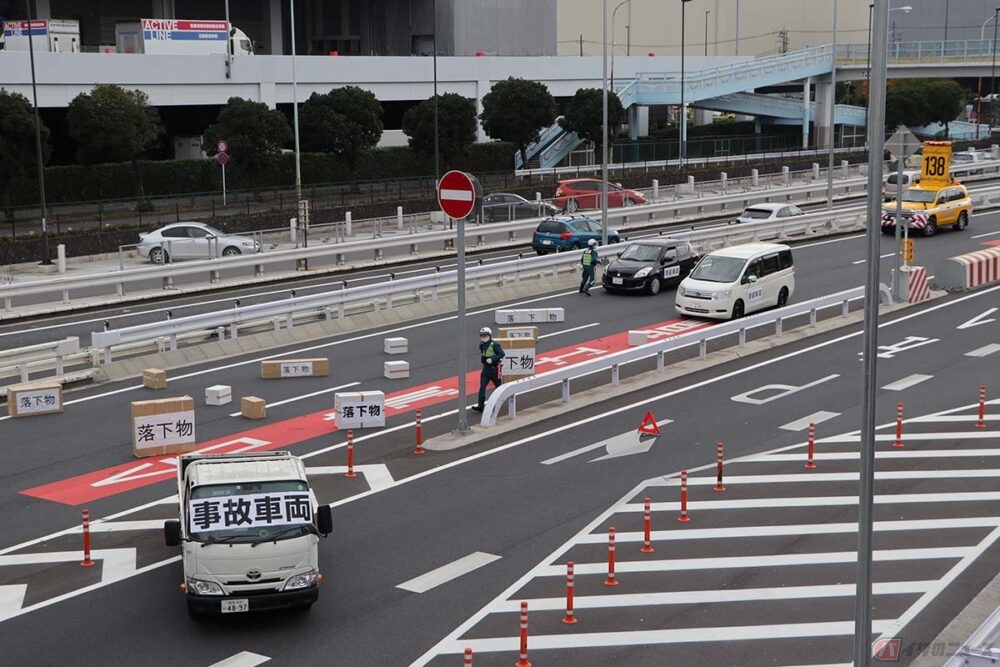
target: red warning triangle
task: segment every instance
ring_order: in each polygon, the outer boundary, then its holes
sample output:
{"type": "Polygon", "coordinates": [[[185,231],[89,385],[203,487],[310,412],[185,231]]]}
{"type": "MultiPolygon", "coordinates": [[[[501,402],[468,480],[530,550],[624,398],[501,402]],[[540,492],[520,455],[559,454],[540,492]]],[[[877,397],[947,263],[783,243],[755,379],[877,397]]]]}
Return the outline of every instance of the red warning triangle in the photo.
{"type": "Polygon", "coordinates": [[[648,411],[645,416],[638,429],[638,432],[646,434],[659,436],[661,432],[651,411],[648,411]]]}

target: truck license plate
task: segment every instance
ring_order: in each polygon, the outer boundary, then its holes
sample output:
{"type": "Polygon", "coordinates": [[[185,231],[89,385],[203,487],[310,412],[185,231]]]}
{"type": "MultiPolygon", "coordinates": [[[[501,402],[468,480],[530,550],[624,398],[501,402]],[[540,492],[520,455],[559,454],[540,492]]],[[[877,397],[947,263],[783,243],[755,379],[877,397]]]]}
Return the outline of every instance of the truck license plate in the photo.
{"type": "Polygon", "coordinates": [[[234,599],[230,600],[225,600],[221,601],[221,613],[240,613],[249,611],[249,606],[248,599],[234,599]]]}

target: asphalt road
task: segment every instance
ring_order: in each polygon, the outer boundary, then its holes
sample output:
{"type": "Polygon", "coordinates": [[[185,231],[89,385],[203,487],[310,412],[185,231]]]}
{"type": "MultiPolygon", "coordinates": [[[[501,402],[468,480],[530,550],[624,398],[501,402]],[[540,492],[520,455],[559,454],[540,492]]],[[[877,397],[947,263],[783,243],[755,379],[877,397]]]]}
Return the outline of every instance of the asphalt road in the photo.
{"type": "MultiPolygon", "coordinates": [[[[321,546],[326,592],[311,614],[242,619],[201,626],[189,624],[178,592],[179,565],[155,566],[170,555],[155,529],[117,531],[95,536],[96,548],[135,549],[136,565],[153,569],[105,587],[99,579],[121,575],[120,567],[81,571],[72,561],[0,562],[0,585],[26,584],[24,605],[32,610],[0,624],[0,639],[18,661],[57,665],[72,656],[84,664],[123,659],[133,664],[165,664],[155,646],[172,637],[170,662],[208,664],[247,649],[275,658],[275,664],[317,664],[334,656],[360,664],[407,664],[417,658],[559,548],[646,479],[711,462],[715,440],[725,440],[730,457],[801,442],[802,434],[783,431],[780,426],[820,410],[839,413],[822,426],[838,433],[857,429],[860,364],[846,363],[860,347],[857,336],[792,359],[716,381],[716,374],[737,370],[729,365],[698,378],[665,383],[662,393],[679,393],[633,407],[634,397],[614,397],[586,410],[470,448],[416,459],[407,453],[412,445],[411,409],[422,400],[402,401],[386,432],[359,439],[359,464],[385,466],[396,485],[365,497],[366,482],[329,475],[315,478],[321,500],[336,502],[337,534],[321,546]],[[608,466],[586,464],[586,457],[543,467],[538,462],[632,429],[647,409],[668,420],[669,441],[681,445],[621,459],[608,466]],[[395,585],[475,551],[502,556],[497,562],[425,594],[406,593],[395,585]],[[750,413],[726,397],[769,383],[791,383],[838,373],[842,377],[750,413]],[[530,447],[498,448],[536,434],[530,447]],[[43,633],[50,627],[68,628],[56,642],[43,633]],[[70,620],[85,614],[91,623],[74,626],[70,620]],[[73,592],[88,584],[96,588],[79,596],[73,592]],[[67,600],[41,607],[62,594],[67,600]]],[[[23,548],[16,545],[76,524],[79,507],[18,493],[112,466],[135,466],[128,449],[127,402],[155,395],[129,385],[93,387],[71,394],[67,414],[0,423],[4,443],[21,443],[17,458],[4,467],[0,509],[6,518],[0,559],[13,554],[76,550],[80,536],[55,537],[23,548]]],[[[330,386],[358,381],[366,387],[400,393],[399,383],[381,379],[381,331],[314,343],[335,360],[333,379],[263,383],[253,360],[229,360],[189,369],[171,381],[171,390],[198,396],[208,384],[231,384],[238,393],[264,395],[273,404],[265,431],[243,432],[246,423],[228,416],[234,408],[198,408],[198,440],[210,443],[252,433],[292,445],[299,454],[335,447],[310,459],[310,465],[343,465],[342,435],[314,430],[332,403],[330,386]],[[282,421],[315,414],[313,421],[282,421]]],[[[965,358],[968,351],[997,341],[996,324],[954,331],[954,327],[997,303],[995,289],[886,329],[898,340],[910,335],[940,340],[899,356],[902,375],[920,372],[935,377],[906,391],[914,415],[971,404],[977,386],[997,376],[997,357],[965,358]]],[[[567,323],[544,340],[542,351],[574,348],[604,335],[673,320],[671,293],[654,298],[597,295],[588,301],[573,293],[535,299],[536,305],[567,305],[567,323]]],[[[800,246],[796,251],[799,300],[859,285],[863,279],[863,239],[849,236],[800,246]]],[[[454,320],[444,319],[410,326],[411,387],[440,386],[452,375],[454,320]]],[[[997,231],[996,219],[983,214],[967,232],[917,240],[917,262],[967,251],[992,237],[972,237],[997,231]]],[[[171,487],[161,481],[86,502],[95,517],[107,516],[167,497],[171,487]]],[[[454,424],[453,401],[440,396],[424,409],[427,434],[443,434],[454,424]]],[[[937,600],[952,600],[927,626],[938,627],[951,618],[971,589],[960,576],[937,600]]],[[[642,664],[672,664],[654,649],[618,649],[642,664]]],[[[122,519],[154,521],[170,514],[170,505],[156,505],[122,519]]],[[[501,620],[468,636],[505,637],[501,620]]],[[[608,664],[599,657],[572,657],[558,664],[608,664]]],[[[470,341],[481,322],[491,320],[492,309],[470,319],[470,341]]],[[[153,473],[145,482],[169,478],[169,471],[145,469],[124,477],[153,473]]],[[[890,420],[895,394],[880,409],[882,423],[890,420]]],[[[514,658],[485,652],[476,665],[514,658]]],[[[78,492],[82,484],[63,484],[62,491],[78,492]]],[[[981,560],[973,560],[965,572],[975,573],[981,560]]],[[[761,361],[756,358],[731,365],[740,367],[761,361]]],[[[830,650],[842,654],[842,640],[830,650]]],[[[719,664],[739,656],[731,651],[719,664]]]]}

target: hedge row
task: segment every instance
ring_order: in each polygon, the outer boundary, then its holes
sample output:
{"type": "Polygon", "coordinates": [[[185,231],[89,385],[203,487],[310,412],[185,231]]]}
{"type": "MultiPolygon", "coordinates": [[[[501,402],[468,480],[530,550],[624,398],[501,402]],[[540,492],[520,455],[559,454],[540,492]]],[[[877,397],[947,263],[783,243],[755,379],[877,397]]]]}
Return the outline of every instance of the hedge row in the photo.
{"type": "MultiPolygon", "coordinates": [[[[405,147],[390,147],[365,152],[353,167],[333,154],[301,154],[303,183],[307,185],[368,181],[382,181],[434,175],[433,159],[405,147]]],[[[128,163],[83,166],[79,165],[47,167],[45,171],[47,201],[52,204],[136,198],[139,173],[128,163]]],[[[209,192],[221,190],[221,170],[213,159],[196,160],[140,161],[138,165],[146,197],[155,197],[209,192]]],[[[513,146],[502,142],[471,145],[468,154],[442,167],[462,169],[476,173],[506,171],[512,168],[513,146]]],[[[256,185],[260,188],[293,187],[295,171],[294,155],[286,153],[277,159],[273,169],[256,185]]],[[[33,170],[23,181],[16,183],[12,193],[12,205],[17,206],[37,206],[37,180],[33,170]]],[[[232,190],[251,188],[235,160],[227,172],[227,187],[232,190]]]]}

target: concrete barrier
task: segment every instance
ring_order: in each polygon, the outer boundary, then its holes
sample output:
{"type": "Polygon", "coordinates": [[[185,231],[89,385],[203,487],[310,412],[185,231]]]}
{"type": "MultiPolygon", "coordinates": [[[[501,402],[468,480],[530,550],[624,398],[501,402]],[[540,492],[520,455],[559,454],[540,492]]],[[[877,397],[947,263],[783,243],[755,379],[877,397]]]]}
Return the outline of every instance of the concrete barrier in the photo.
{"type": "Polygon", "coordinates": [[[963,291],[1000,281],[1000,247],[993,247],[942,260],[936,267],[934,282],[935,288],[951,291],[963,291]]]}

